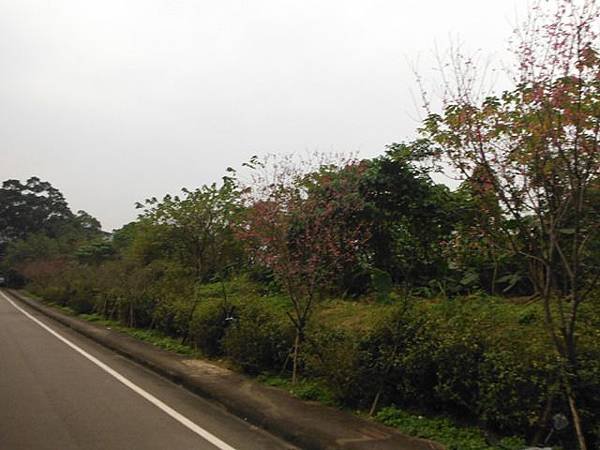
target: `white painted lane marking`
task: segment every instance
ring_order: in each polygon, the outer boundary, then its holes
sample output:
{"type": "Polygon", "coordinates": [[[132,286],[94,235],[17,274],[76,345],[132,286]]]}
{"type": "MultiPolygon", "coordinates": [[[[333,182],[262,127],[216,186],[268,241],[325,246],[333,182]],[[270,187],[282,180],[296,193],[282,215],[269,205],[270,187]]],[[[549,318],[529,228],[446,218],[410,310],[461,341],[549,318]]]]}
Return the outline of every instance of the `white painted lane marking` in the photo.
{"type": "Polygon", "coordinates": [[[0,290],[0,294],[15,308],[38,325],[64,343],[125,385],[168,415],[213,445],[221,450],[237,450],[202,428],[149,393],[104,363],[93,356],[52,329],[20,307],[0,290]]]}

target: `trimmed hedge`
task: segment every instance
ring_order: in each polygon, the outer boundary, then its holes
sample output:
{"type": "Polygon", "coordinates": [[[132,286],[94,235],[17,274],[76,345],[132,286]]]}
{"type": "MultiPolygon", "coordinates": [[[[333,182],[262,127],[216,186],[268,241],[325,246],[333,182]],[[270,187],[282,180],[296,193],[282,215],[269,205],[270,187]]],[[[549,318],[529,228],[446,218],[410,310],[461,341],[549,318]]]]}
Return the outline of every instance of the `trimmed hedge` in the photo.
{"type": "MultiPolygon", "coordinates": [[[[392,405],[428,413],[449,415],[460,421],[479,424],[502,434],[530,437],[540,428],[547,429],[539,420],[549,398],[553,397],[553,413],[561,412],[569,416],[558,382],[559,362],[544,330],[540,305],[519,303],[497,298],[474,296],[451,300],[412,300],[408,303],[396,299],[392,306],[374,302],[325,301],[312,319],[303,348],[301,366],[305,377],[320,382],[340,406],[369,410],[377,397],[377,410],[392,405]]],[[[263,296],[259,287],[243,278],[226,283],[227,301],[223,295],[223,285],[218,283],[200,286],[194,292],[174,289],[173,284],[153,283],[129,298],[127,292],[102,286],[83,271],[68,271],[53,283],[30,286],[36,294],[81,313],[94,311],[127,324],[133,313],[137,325],[146,325],[170,336],[182,339],[206,356],[226,358],[246,373],[282,373],[292,346],[293,328],[286,314],[288,303],[280,296],[263,296]]],[[[591,305],[580,324],[579,338],[580,344],[577,393],[585,428],[593,445],[600,445],[600,348],[598,312],[591,305]]],[[[562,439],[571,438],[567,430],[562,439]]]]}

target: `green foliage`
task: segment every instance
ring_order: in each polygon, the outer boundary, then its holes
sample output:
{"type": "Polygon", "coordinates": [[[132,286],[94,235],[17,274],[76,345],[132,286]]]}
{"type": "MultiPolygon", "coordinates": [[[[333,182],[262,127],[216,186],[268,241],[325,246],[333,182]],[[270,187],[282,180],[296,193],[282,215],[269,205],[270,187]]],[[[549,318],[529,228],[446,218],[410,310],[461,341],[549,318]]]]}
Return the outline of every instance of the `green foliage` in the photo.
{"type": "Polygon", "coordinates": [[[268,304],[268,299],[258,299],[253,301],[247,301],[237,306],[223,341],[223,349],[226,355],[245,371],[251,373],[273,370],[281,370],[292,345],[292,329],[287,318],[268,304]]]}
{"type": "Polygon", "coordinates": [[[154,238],[153,244],[160,247],[155,257],[166,257],[177,261],[188,268],[198,280],[205,282],[228,266],[236,263],[241,254],[239,244],[233,237],[233,226],[237,215],[241,212],[240,191],[232,178],[224,177],[220,187],[215,182],[209,186],[205,185],[193,191],[183,189],[182,197],[167,195],[160,201],[155,198],[146,200],[144,205],[138,203],[138,208],[144,208],[140,218],[151,235],[142,235],[146,240],[154,238]],[[160,235],[158,242],[154,239],[160,235]]]}
{"type": "Polygon", "coordinates": [[[331,391],[329,386],[319,380],[309,379],[301,379],[297,384],[292,384],[289,379],[278,376],[272,376],[263,374],[257,377],[257,380],[267,385],[284,389],[294,396],[307,401],[317,401],[320,403],[333,406],[337,404],[331,391]]]}
{"type": "Polygon", "coordinates": [[[105,260],[109,259],[115,255],[115,250],[111,243],[104,240],[96,240],[87,243],[78,248],[75,253],[75,257],[83,264],[98,264],[105,260]]]}
{"type": "Polygon", "coordinates": [[[41,233],[29,234],[25,239],[13,241],[7,246],[5,258],[5,264],[15,268],[23,265],[29,262],[43,260],[48,260],[59,257],[63,252],[61,246],[61,242],[46,235],[41,233]]]}
{"type": "Polygon", "coordinates": [[[383,270],[376,268],[370,270],[371,283],[377,294],[377,298],[379,302],[384,303],[389,301],[391,293],[393,289],[393,281],[389,273],[383,270]]]}
{"type": "Polygon", "coordinates": [[[61,226],[66,222],[73,219],[73,214],[68,207],[67,203],[62,194],[48,182],[43,181],[36,177],[32,177],[24,183],[14,179],[4,181],[0,190],[0,242],[22,239],[32,233],[42,233],[52,237],[56,237],[61,226]]]}
{"type": "MultiPolygon", "coordinates": [[[[600,126],[600,36],[596,31],[600,23],[600,5],[593,1],[582,4],[573,0],[557,0],[544,6],[536,5],[522,25],[515,28],[513,39],[515,61],[513,85],[501,93],[491,93],[483,97],[476,86],[484,78],[471,58],[456,50],[451,52],[448,60],[440,62],[445,91],[440,113],[429,110],[420,132],[438,148],[438,160],[451,167],[469,189],[476,208],[474,219],[459,235],[471,235],[466,245],[455,245],[467,260],[481,260],[477,253],[493,263],[491,289],[494,294],[501,260],[508,257],[517,261],[520,270],[526,267],[530,282],[545,305],[545,327],[559,356],[560,384],[567,398],[579,449],[588,448],[574,385],[579,384],[578,332],[581,305],[593,300],[593,292],[598,286],[597,244],[599,237],[597,197],[600,169],[600,150],[598,137],[600,126]]],[[[522,380],[517,377],[512,379],[519,386],[522,380]]],[[[522,270],[511,271],[520,275],[522,270]]]]}
{"type": "MultiPolygon", "coordinates": [[[[468,185],[453,193],[431,182],[425,160],[432,148],[428,142],[420,141],[409,145],[392,146],[384,157],[358,164],[347,172],[329,165],[296,180],[300,202],[313,201],[309,215],[299,212],[280,236],[280,252],[298,252],[291,285],[313,295],[308,309],[297,316],[303,318],[301,354],[297,362],[303,374],[295,386],[287,381],[295,332],[289,316],[306,301],[290,302],[290,284],[263,263],[268,260],[274,265],[281,263],[274,252],[258,257],[256,251],[243,252],[238,238],[244,216],[239,197],[244,195],[230,178],[221,186],[206,186],[178,197],[150,200],[140,218],[114,232],[110,240],[98,232],[94,219],[82,212],[52,229],[29,233],[8,243],[3,265],[28,280],[30,290],[68,310],[164,348],[184,354],[226,359],[234,366],[250,374],[279,373],[280,377],[266,376],[266,383],[281,386],[300,398],[377,412],[387,421],[400,421],[407,430],[423,432],[461,449],[486,448],[476,431],[457,431],[449,418],[434,422],[390,411],[390,405],[435,415],[439,414],[479,424],[497,433],[531,437],[538,429],[548,430],[540,418],[548,399],[552,399],[552,413],[568,410],[560,386],[560,362],[542,326],[545,311],[535,299],[489,297],[483,292],[529,293],[531,287],[525,283],[526,261],[493,246],[497,241],[483,239],[483,229],[492,226],[484,212],[494,204],[476,201],[468,185]],[[324,254],[323,267],[306,268],[304,263],[314,263],[312,247],[299,245],[314,221],[320,221],[327,239],[312,229],[311,244],[324,254]],[[368,240],[348,240],[342,229],[373,221],[368,240]],[[341,248],[352,256],[329,264],[341,248]]],[[[581,306],[581,323],[576,335],[579,348],[574,385],[584,425],[591,440],[600,439],[600,303],[593,301],[581,306]]],[[[257,214],[261,222],[270,216],[257,214]]]]}
{"type": "Polygon", "coordinates": [[[361,191],[367,203],[364,213],[373,223],[369,248],[372,253],[371,264],[378,269],[388,272],[394,281],[414,286],[426,284],[431,278],[442,276],[447,270],[440,244],[447,240],[459,216],[460,210],[452,193],[442,185],[435,185],[424,167],[420,164],[427,149],[421,141],[411,144],[394,144],[388,147],[386,155],[372,160],[361,184],[361,191]]]}
{"type": "Polygon", "coordinates": [[[9,285],[20,286],[28,280],[47,278],[52,268],[58,269],[75,251],[78,247],[87,241],[100,238],[103,234],[98,221],[84,211],[79,211],[75,215],[69,208],[62,194],[48,182],[42,181],[35,176],[22,183],[18,180],[6,180],[0,189],[0,272],[7,273],[9,285]]]}
{"type": "Polygon", "coordinates": [[[96,314],[80,314],[79,317],[85,320],[92,322],[97,323],[154,345],[162,349],[184,355],[191,356],[197,356],[197,352],[192,347],[182,344],[175,339],[155,330],[150,330],[126,327],[123,326],[118,322],[111,320],[107,320],[100,315],[96,314]]]}
{"type": "MultiPolygon", "coordinates": [[[[568,408],[557,384],[560,364],[543,330],[532,321],[523,321],[522,317],[538,317],[542,312],[540,304],[511,304],[505,300],[483,296],[472,296],[451,301],[419,301],[410,308],[400,305],[393,307],[373,304],[368,308],[350,308],[342,303],[327,308],[317,320],[316,330],[310,335],[313,345],[309,346],[305,358],[308,369],[306,373],[325,382],[338,403],[354,408],[369,408],[379,391],[379,406],[394,404],[424,411],[443,411],[454,416],[480,423],[497,432],[524,436],[545,425],[538,423],[548,397],[554,396],[553,412],[566,412],[568,408]],[[353,316],[347,316],[347,309],[352,309],[353,316]],[[372,316],[381,318],[373,322],[372,316]]],[[[598,341],[586,341],[585,348],[590,349],[581,358],[580,378],[586,378],[577,388],[582,394],[582,408],[587,428],[594,430],[599,417],[591,412],[598,409],[600,382],[598,374],[598,341]]],[[[596,324],[590,324],[581,334],[592,333],[596,324]]]]}
{"type": "Polygon", "coordinates": [[[526,446],[522,439],[512,437],[504,438],[495,445],[491,445],[486,437],[479,428],[473,427],[458,426],[447,418],[432,418],[414,414],[392,407],[383,408],[377,415],[376,419],[384,424],[397,428],[402,432],[412,436],[434,440],[445,445],[447,450],[521,450],[526,446]]]}
{"type": "Polygon", "coordinates": [[[358,349],[360,338],[354,333],[341,329],[333,329],[325,327],[320,323],[309,332],[308,345],[303,358],[305,365],[305,374],[314,379],[318,379],[328,387],[332,400],[341,405],[358,405],[367,396],[372,384],[363,374],[363,370],[360,366],[361,361],[358,349]]]}
{"type": "Polygon", "coordinates": [[[223,305],[221,301],[217,301],[210,299],[200,299],[195,311],[191,320],[189,333],[191,342],[205,354],[210,357],[221,356],[223,352],[221,342],[225,334],[227,328],[231,322],[230,312],[223,305]]]}
{"type": "Polygon", "coordinates": [[[162,349],[175,352],[181,354],[191,356],[197,356],[197,351],[192,347],[182,344],[177,340],[156,331],[135,329],[119,327],[119,331],[125,330],[126,333],[136,338],[150,343],[162,349]]]}
{"type": "MultiPolygon", "coordinates": [[[[452,300],[395,300],[395,304],[338,301],[326,302],[317,310],[307,333],[302,362],[305,378],[291,390],[299,397],[368,410],[379,392],[379,409],[393,404],[426,412],[437,411],[474,421],[503,434],[530,435],[536,428],[548,396],[555,395],[553,412],[565,412],[566,405],[556,385],[558,364],[548,340],[533,318],[542,317],[541,305],[481,296],[471,296],[452,300]]],[[[94,276],[79,269],[63,273],[55,284],[37,292],[73,309],[82,310],[78,299],[87,299],[97,312],[106,311],[113,327],[129,325],[129,303],[133,302],[136,318],[145,309],[152,308],[151,331],[141,331],[140,338],[156,342],[164,348],[192,349],[202,354],[226,358],[247,373],[280,372],[292,346],[293,330],[285,314],[290,306],[285,297],[260,297],[260,287],[242,278],[226,282],[232,320],[225,320],[222,283],[205,284],[195,290],[185,290],[180,278],[165,275],[149,289],[158,300],[144,303],[113,284],[131,283],[134,278],[118,278],[115,272],[101,273],[110,266],[103,265],[94,276]],[[107,276],[113,291],[98,285],[90,288],[85,282],[107,276]],[[187,345],[177,348],[187,328],[191,308],[196,301],[187,345]],[[106,308],[104,295],[109,300],[106,308]]],[[[600,353],[597,321],[584,322],[582,346],[578,390],[582,400],[582,415],[588,429],[598,429],[600,398],[600,353]]],[[[128,270],[120,262],[112,262],[110,267],[122,275],[128,270]]]]}
{"type": "Polygon", "coordinates": [[[291,393],[301,399],[309,401],[318,401],[322,403],[331,405],[335,404],[329,389],[320,382],[312,380],[301,380],[301,382],[294,385],[289,389],[291,393]]]}

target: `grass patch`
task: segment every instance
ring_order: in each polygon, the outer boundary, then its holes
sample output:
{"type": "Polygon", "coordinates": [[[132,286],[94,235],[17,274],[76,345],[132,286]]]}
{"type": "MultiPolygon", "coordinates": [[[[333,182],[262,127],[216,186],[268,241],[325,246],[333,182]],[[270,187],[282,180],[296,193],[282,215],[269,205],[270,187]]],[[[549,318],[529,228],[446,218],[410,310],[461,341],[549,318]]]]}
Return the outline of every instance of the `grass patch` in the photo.
{"type": "Polygon", "coordinates": [[[76,312],[72,309],[67,306],[57,303],[58,302],[49,301],[27,290],[23,290],[22,293],[28,298],[35,300],[40,303],[47,305],[59,310],[64,313],[71,316],[77,316],[76,312]]]}
{"type": "Polygon", "coordinates": [[[326,405],[332,406],[336,405],[333,395],[326,385],[321,381],[313,379],[302,379],[293,385],[290,379],[278,376],[266,375],[264,374],[257,377],[257,381],[269,386],[280,388],[288,392],[299,399],[310,401],[316,401],[326,405]]]}
{"type": "Polygon", "coordinates": [[[193,347],[182,344],[176,339],[165,335],[159,331],[126,327],[115,321],[108,320],[97,314],[81,314],[76,317],[95,323],[133,337],[142,341],[147,342],[159,348],[169,351],[188,356],[199,356],[198,352],[193,347]]]}
{"type": "Polygon", "coordinates": [[[184,355],[191,356],[199,356],[199,353],[192,347],[181,343],[177,340],[156,331],[150,330],[136,329],[128,328],[123,332],[143,341],[148,342],[162,349],[184,355]]]}
{"type": "Polygon", "coordinates": [[[459,427],[447,418],[428,418],[423,416],[412,414],[394,407],[388,407],[383,409],[375,416],[376,420],[386,425],[396,428],[407,435],[434,440],[445,445],[447,450],[522,450],[526,445],[522,439],[514,437],[507,437],[502,439],[497,443],[493,445],[488,442],[484,433],[481,429],[474,427],[459,427]]]}
{"type": "Polygon", "coordinates": [[[316,326],[352,330],[358,332],[365,332],[375,327],[382,317],[385,317],[393,308],[392,306],[375,303],[367,303],[337,299],[331,299],[321,303],[316,309],[315,314],[315,321],[316,326]]]}

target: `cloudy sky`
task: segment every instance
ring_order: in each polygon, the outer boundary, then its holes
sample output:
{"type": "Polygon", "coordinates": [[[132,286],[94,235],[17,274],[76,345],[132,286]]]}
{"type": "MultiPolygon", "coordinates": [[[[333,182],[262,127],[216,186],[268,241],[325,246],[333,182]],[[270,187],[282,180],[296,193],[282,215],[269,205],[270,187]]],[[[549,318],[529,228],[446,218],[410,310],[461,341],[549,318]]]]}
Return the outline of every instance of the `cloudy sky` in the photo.
{"type": "Polygon", "coordinates": [[[358,152],[364,157],[379,155],[386,144],[412,138],[418,123],[418,109],[413,98],[416,88],[411,66],[417,65],[424,76],[433,76],[433,48],[447,48],[449,36],[459,36],[469,49],[480,49],[502,60],[519,9],[526,0],[261,0],[245,1],[223,0],[0,0],[0,181],[10,178],[26,179],[33,174],[51,182],[65,194],[73,210],[84,209],[100,219],[107,231],[136,218],[133,202],[218,180],[227,166],[238,166],[254,154],[314,151],[358,152]]]}

